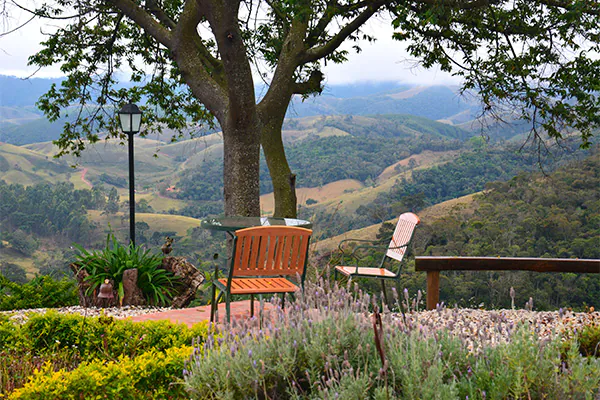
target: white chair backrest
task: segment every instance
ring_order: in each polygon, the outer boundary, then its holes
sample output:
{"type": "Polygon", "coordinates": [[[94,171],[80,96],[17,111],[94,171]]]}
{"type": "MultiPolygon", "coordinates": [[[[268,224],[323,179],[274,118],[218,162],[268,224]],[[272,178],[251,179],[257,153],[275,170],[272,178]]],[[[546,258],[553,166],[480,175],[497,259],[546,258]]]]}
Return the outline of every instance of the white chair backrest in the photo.
{"type": "Polygon", "coordinates": [[[415,229],[420,222],[419,217],[413,213],[405,213],[400,216],[392,238],[389,245],[389,248],[386,253],[387,256],[401,262],[407,250],[415,229]]]}

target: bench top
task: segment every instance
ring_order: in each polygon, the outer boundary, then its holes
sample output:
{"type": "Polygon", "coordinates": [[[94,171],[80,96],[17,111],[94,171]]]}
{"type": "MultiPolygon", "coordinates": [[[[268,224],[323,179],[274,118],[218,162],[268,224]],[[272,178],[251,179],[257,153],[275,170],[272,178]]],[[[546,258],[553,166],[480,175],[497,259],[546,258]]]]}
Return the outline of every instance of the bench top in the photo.
{"type": "Polygon", "coordinates": [[[540,272],[562,272],[585,273],[600,273],[600,259],[571,259],[549,258],[526,258],[504,257],[449,257],[421,256],[415,258],[415,271],[472,270],[487,271],[494,270],[515,271],[520,270],[524,270],[540,272]]]}

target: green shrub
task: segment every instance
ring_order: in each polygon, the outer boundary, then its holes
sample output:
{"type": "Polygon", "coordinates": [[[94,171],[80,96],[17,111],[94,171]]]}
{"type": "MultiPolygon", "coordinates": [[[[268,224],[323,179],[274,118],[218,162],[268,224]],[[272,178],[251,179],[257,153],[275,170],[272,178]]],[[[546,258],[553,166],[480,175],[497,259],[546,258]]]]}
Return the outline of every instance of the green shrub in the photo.
{"type": "MultiPolygon", "coordinates": [[[[0,398],[25,384],[38,369],[47,364],[42,375],[48,377],[52,371],[62,370],[63,375],[77,368],[83,362],[100,364],[116,360],[135,360],[148,353],[156,354],[171,351],[168,349],[189,345],[193,342],[203,343],[208,331],[208,323],[199,323],[190,328],[182,324],[174,324],[168,321],[133,322],[129,320],[120,320],[109,317],[84,317],[77,314],[59,314],[53,310],[44,314],[31,314],[26,324],[20,325],[10,320],[5,316],[0,314],[0,398]]],[[[148,384],[149,391],[159,389],[151,386],[161,379],[175,381],[175,377],[181,377],[181,367],[175,373],[172,368],[164,372],[157,366],[153,371],[146,365],[144,371],[138,371],[146,375],[136,378],[136,385],[148,384]]],[[[126,364],[130,368],[140,368],[144,360],[152,360],[154,356],[149,356],[140,360],[138,364],[126,364]]],[[[183,365],[183,357],[178,363],[183,365]]],[[[54,395],[43,398],[56,398],[54,395]]],[[[132,381],[122,381],[128,384],[132,381]]]]}
{"type": "Polygon", "coordinates": [[[40,308],[54,308],[74,305],[78,304],[78,299],[75,281],[65,278],[57,280],[49,276],[39,276],[24,284],[20,284],[12,282],[0,275],[0,311],[10,310],[40,308]]]}
{"type": "Polygon", "coordinates": [[[92,293],[107,279],[113,281],[120,301],[124,297],[123,282],[123,272],[128,269],[137,268],[138,272],[137,284],[148,302],[155,305],[166,304],[173,294],[173,288],[176,278],[172,273],[160,268],[164,256],[156,254],[151,254],[149,249],[144,251],[142,247],[131,244],[127,247],[122,246],[111,232],[107,236],[106,246],[103,250],[89,252],[79,245],[73,244],[77,251],[75,264],[86,270],[89,275],[86,279],[91,283],[88,294],[92,293]]]}
{"type": "Polygon", "coordinates": [[[55,372],[51,365],[47,364],[40,370],[35,372],[30,381],[26,383],[24,387],[16,390],[10,395],[9,399],[36,399],[55,398],[66,399],[99,398],[130,399],[164,399],[185,398],[184,386],[176,382],[181,377],[184,361],[192,353],[192,347],[188,346],[167,349],[163,352],[158,350],[151,350],[133,359],[123,356],[114,361],[93,361],[81,364],[78,368],[72,371],[60,370],[55,372]]]}
{"type": "Polygon", "coordinates": [[[578,333],[577,340],[579,344],[579,349],[580,353],[586,356],[591,356],[600,357],[600,324],[595,323],[593,324],[588,324],[578,333]]]}
{"type": "Polygon", "coordinates": [[[52,311],[42,314],[35,314],[31,316],[21,329],[29,350],[37,354],[42,354],[61,349],[75,348],[84,360],[99,358],[113,359],[123,355],[133,357],[151,349],[160,350],[191,343],[195,337],[205,337],[207,332],[207,323],[195,324],[191,329],[182,324],[175,324],[165,320],[157,321],[134,322],[130,320],[118,320],[111,317],[90,317],[86,318],[78,314],[60,314],[52,311]]]}

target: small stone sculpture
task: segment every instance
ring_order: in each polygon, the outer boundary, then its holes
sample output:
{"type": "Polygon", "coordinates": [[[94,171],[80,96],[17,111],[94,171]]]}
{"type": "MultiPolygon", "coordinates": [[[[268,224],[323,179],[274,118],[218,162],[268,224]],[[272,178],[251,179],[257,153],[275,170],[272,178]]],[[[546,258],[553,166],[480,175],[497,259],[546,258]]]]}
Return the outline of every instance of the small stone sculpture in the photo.
{"type": "Polygon", "coordinates": [[[165,243],[161,248],[163,254],[168,255],[172,250],[172,244],[174,240],[174,239],[167,236],[166,239],[165,243]]]}

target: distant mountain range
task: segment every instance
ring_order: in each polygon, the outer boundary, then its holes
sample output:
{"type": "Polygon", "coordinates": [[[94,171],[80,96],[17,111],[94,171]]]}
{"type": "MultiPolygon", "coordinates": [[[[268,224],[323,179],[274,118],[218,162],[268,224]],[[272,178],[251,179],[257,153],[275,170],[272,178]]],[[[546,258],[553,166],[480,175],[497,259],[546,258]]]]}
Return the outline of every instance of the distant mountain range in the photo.
{"type": "MultiPolygon", "coordinates": [[[[414,86],[392,82],[364,82],[351,84],[326,86],[322,95],[303,100],[298,97],[293,99],[287,118],[300,118],[309,116],[358,115],[377,116],[395,114],[408,114],[434,120],[439,120],[447,124],[464,124],[472,120],[476,114],[476,104],[459,97],[457,87],[439,86],[414,86]]],[[[0,141],[17,145],[55,140],[59,137],[66,119],[49,123],[35,106],[37,99],[48,90],[53,83],[58,84],[62,79],[41,79],[35,78],[24,80],[16,77],[0,76],[0,141]]],[[[264,88],[257,87],[257,96],[264,92],[264,88]]],[[[462,128],[470,131],[468,126],[462,128]]]]}

